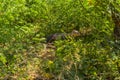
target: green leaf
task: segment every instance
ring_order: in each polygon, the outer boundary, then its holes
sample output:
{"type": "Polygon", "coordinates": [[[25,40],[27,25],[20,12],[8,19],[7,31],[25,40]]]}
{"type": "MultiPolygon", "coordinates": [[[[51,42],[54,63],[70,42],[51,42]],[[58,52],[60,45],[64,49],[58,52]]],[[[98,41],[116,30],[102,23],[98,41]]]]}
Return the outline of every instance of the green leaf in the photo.
{"type": "Polygon", "coordinates": [[[5,55],[2,53],[0,53],[0,60],[4,65],[7,61],[5,55]]]}

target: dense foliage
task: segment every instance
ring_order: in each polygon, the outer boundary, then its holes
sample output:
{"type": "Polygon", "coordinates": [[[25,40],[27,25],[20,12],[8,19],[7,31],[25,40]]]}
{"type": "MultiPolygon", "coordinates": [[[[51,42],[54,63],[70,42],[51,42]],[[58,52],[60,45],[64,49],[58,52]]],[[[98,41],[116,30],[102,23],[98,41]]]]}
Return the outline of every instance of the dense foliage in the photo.
{"type": "Polygon", "coordinates": [[[119,7],[120,1],[116,0],[116,2],[113,0],[1,0],[0,3],[0,60],[0,79],[7,79],[14,80],[12,79],[25,80],[37,80],[41,79],[56,80],[109,80],[120,80],[120,48],[120,44],[115,44],[113,34],[112,36],[114,25],[111,16],[111,11],[110,6],[111,2],[119,12],[120,11],[119,7]],[[68,33],[74,29],[78,30],[81,34],[78,38],[72,38],[69,40],[61,40],[55,41],[53,46],[57,49],[46,49],[45,38],[47,35],[58,32],[59,33],[64,32],[68,33]]]}

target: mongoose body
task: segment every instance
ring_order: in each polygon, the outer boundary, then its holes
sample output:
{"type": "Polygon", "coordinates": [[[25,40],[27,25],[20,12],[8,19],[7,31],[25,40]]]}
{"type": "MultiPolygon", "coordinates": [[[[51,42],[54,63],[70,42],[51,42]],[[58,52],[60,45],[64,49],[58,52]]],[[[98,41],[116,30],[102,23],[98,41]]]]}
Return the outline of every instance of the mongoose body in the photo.
{"type": "Polygon", "coordinates": [[[69,37],[75,37],[80,35],[80,34],[77,30],[74,30],[70,33],[60,33],[50,34],[50,35],[46,37],[46,42],[49,43],[53,42],[57,40],[64,40],[68,38],[69,37]]]}

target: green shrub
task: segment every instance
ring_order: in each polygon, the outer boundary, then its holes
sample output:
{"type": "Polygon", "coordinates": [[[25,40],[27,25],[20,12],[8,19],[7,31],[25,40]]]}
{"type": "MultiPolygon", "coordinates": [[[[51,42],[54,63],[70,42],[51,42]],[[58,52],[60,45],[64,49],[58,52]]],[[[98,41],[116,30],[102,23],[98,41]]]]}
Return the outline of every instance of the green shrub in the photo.
{"type": "Polygon", "coordinates": [[[119,12],[120,11],[119,6],[120,1],[117,0],[116,2],[108,0],[103,0],[99,1],[95,0],[11,0],[5,1],[7,0],[1,0],[0,3],[0,41],[0,71],[4,73],[0,73],[0,79],[33,79],[37,78],[44,79],[58,79],[62,80],[66,79],[73,80],[97,80],[95,79],[102,80],[106,79],[110,80],[119,79],[120,77],[120,68],[119,41],[115,42],[112,34],[114,26],[111,17],[110,6],[111,2],[119,12]],[[70,40],[63,40],[55,41],[54,45],[57,49],[52,51],[55,53],[55,59],[51,60],[45,60],[40,57],[42,54],[47,52],[45,41],[45,36],[54,33],[65,32],[67,33],[72,31],[74,29],[78,30],[81,34],[81,36],[75,39],[71,38],[70,40]],[[33,78],[31,77],[36,76],[33,78]],[[90,34],[89,32],[90,29],[90,34]]]}

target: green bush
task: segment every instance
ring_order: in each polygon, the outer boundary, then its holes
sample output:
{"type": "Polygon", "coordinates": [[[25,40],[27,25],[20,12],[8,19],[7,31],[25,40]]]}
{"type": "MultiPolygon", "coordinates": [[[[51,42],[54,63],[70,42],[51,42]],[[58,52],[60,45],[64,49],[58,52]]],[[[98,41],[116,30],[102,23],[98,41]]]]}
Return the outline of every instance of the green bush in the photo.
{"type": "Polygon", "coordinates": [[[120,1],[104,0],[99,1],[95,0],[11,0],[5,1],[7,0],[1,0],[0,3],[0,60],[0,71],[3,73],[0,73],[0,79],[40,79],[51,79],[55,80],[59,79],[62,80],[66,79],[71,80],[97,80],[95,79],[102,80],[114,80],[120,79],[120,60],[119,41],[115,42],[112,35],[114,26],[111,16],[111,8],[110,4],[113,4],[116,9],[120,12],[119,5],[120,1]],[[68,33],[74,29],[78,30],[81,34],[81,36],[76,38],[77,39],[72,38],[69,40],[61,40],[55,41],[53,46],[57,49],[50,49],[51,53],[55,53],[55,57],[53,60],[40,58],[42,54],[49,52],[45,47],[46,46],[45,42],[45,36],[50,35],[48,34],[65,32],[68,33]]]}

